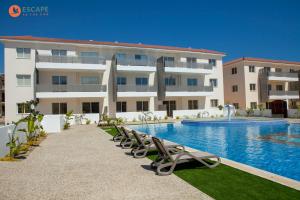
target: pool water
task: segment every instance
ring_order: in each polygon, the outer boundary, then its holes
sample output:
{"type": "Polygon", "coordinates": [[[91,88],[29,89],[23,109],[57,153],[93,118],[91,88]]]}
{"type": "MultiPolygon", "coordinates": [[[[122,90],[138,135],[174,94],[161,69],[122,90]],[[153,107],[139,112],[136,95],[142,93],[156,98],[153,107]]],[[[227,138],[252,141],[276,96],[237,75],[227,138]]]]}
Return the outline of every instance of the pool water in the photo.
{"type": "Polygon", "coordinates": [[[283,176],[300,181],[300,125],[294,124],[291,125],[287,124],[250,124],[232,125],[228,126],[225,124],[216,125],[210,124],[191,124],[174,123],[170,124],[130,125],[131,128],[157,137],[171,141],[193,148],[203,151],[209,152],[228,159],[252,166],[264,170],[283,176]]]}

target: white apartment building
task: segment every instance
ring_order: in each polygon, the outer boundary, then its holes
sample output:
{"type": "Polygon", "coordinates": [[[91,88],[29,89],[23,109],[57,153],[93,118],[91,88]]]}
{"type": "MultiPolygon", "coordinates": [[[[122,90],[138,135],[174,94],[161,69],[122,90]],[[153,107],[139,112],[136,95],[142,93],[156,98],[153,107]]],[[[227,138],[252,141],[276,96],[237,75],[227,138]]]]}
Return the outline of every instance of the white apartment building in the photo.
{"type": "Polygon", "coordinates": [[[37,110],[46,115],[64,114],[72,109],[75,114],[107,114],[113,117],[122,117],[129,121],[137,118],[141,112],[150,111],[161,117],[165,115],[172,117],[182,116],[206,110],[212,115],[217,109],[217,105],[224,105],[223,80],[223,68],[222,61],[223,53],[209,50],[150,45],[121,43],[117,42],[105,42],[43,38],[28,36],[2,36],[0,40],[4,45],[5,75],[5,89],[6,93],[5,114],[7,123],[16,120],[28,112],[24,102],[33,99],[39,99],[37,110]]]}
{"type": "Polygon", "coordinates": [[[264,108],[271,109],[273,115],[282,116],[287,117],[288,109],[296,109],[299,104],[299,80],[300,62],[294,62],[288,61],[253,58],[247,58],[245,57],[231,61],[224,64],[224,87],[225,103],[229,103],[235,105],[236,108],[241,109],[251,108],[256,109],[260,103],[264,108]]]}

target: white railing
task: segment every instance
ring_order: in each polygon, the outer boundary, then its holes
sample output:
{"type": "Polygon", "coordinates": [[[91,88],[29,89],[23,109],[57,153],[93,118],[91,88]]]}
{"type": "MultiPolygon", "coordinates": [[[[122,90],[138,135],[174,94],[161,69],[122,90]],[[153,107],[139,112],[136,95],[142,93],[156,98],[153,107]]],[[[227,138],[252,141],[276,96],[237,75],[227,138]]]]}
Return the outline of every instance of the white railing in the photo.
{"type": "Polygon", "coordinates": [[[88,84],[82,85],[49,85],[42,85],[38,84],[37,86],[36,84],[36,91],[39,92],[106,92],[106,85],[92,85],[88,84]]]}
{"type": "Polygon", "coordinates": [[[145,85],[118,85],[118,92],[154,92],[156,91],[156,87],[155,86],[145,85]]]}
{"type": "Polygon", "coordinates": [[[183,91],[187,91],[204,92],[213,92],[213,86],[178,86],[174,85],[176,86],[166,86],[166,91],[178,92],[183,91]]]}
{"type": "Polygon", "coordinates": [[[41,55],[37,55],[36,60],[38,62],[63,63],[74,63],[91,64],[106,64],[106,60],[102,57],[95,57],[89,56],[91,57],[83,56],[53,56],[41,55]]]}

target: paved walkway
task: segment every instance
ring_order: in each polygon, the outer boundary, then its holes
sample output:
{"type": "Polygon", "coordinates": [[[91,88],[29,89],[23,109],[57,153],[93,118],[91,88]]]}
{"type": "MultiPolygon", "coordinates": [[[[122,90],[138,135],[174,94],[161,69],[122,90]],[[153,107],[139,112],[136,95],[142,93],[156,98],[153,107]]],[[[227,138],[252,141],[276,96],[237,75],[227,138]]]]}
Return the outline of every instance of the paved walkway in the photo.
{"type": "Polygon", "coordinates": [[[147,158],[143,159],[135,159],[130,156],[125,154],[126,151],[116,146],[116,144],[110,140],[111,136],[101,132],[101,130],[93,125],[83,125],[81,126],[73,127],[69,130],[58,134],[49,135],[47,139],[42,142],[41,146],[36,148],[27,159],[20,162],[0,162],[0,199],[7,200],[15,199],[42,200],[51,199],[55,200],[64,199],[77,200],[95,199],[99,200],[122,199],[138,200],[159,199],[163,200],[168,199],[211,199],[198,190],[174,175],[162,177],[157,175],[152,171],[148,169],[150,162],[147,158]]]}

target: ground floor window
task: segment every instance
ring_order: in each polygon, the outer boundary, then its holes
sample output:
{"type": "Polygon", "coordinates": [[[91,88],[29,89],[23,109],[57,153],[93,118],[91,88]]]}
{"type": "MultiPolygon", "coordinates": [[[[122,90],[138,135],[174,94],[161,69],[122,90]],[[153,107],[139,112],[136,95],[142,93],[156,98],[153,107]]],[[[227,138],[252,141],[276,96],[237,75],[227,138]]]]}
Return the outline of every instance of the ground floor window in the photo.
{"type": "Polygon", "coordinates": [[[236,108],[234,109],[239,109],[239,103],[233,103],[233,106],[236,108]]]}
{"type": "Polygon", "coordinates": [[[127,105],[126,102],[116,102],[116,111],[119,112],[126,112],[127,108],[126,109],[127,105]]]}
{"type": "Polygon", "coordinates": [[[25,103],[18,103],[17,106],[18,110],[18,114],[21,114],[30,113],[30,108],[29,104],[25,103]]]}
{"type": "Polygon", "coordinates": [[[66,114],[67,112],[67,103],[52,103],[52,114],[66,114]]]}
{"type": "Polygon", "coordinates": [[[139,112],[149,111],[149,105],[148,101],[137,101],[136,104],[136,110],[139,112]]]}
{"type": "Polygon", "coordinates": [[[190,110],[194,109],[198,109],[198,100],[188,100],[188,109],[190,110]]]}
{"type": "Polygon", "coordinates": [[[250,105],[251,109],[257,109],[257,102],[250,102],[250,105]]]}
{"type": "Polygon", "coordinates": [[[210,102],[211,103],[211,107],[217,107],[218,105],[218,99],[211,99],[210,102]]]}
{"type": "Polygon", "coordinates": [[[82,105],[82,113],[99,113],[99,102],[83,102],[82,105]]]}

